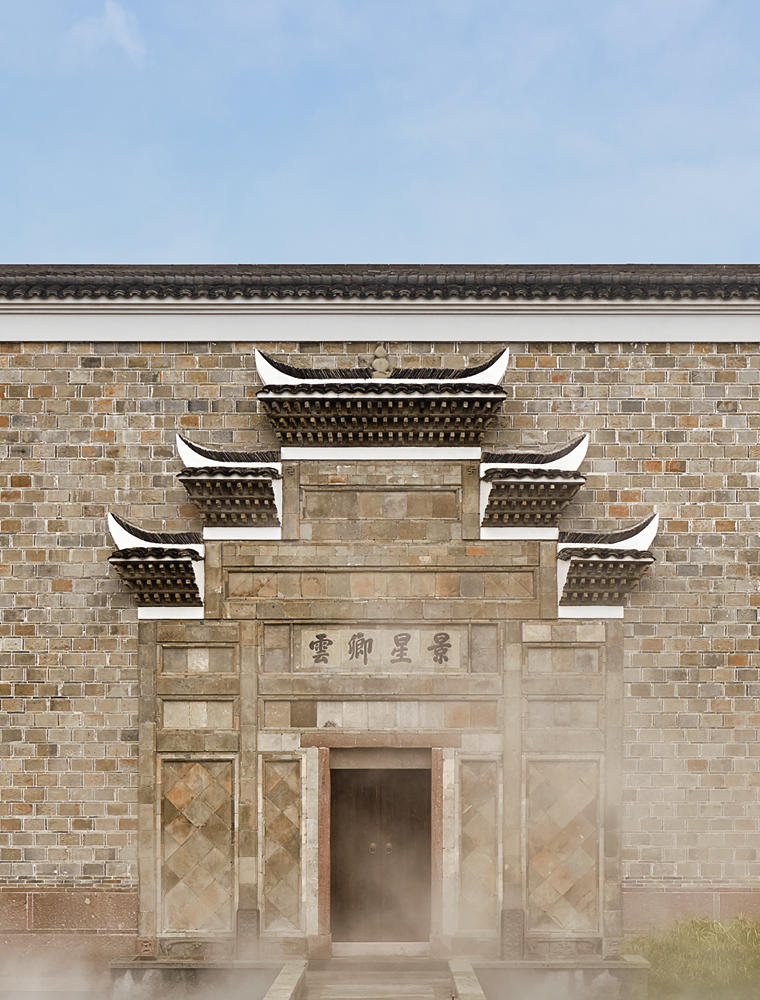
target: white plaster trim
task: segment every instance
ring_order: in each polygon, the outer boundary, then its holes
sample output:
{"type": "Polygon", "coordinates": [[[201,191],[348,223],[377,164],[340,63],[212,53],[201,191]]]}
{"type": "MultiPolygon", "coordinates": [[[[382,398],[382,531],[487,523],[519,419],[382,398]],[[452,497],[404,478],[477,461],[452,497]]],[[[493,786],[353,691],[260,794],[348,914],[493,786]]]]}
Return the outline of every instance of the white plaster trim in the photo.
{"type": "Polygon", "coordinates": [[[132,548],[180,548],[194,550],[203,556],[204,548],[202,544],[153,542],[142,539],[123,528],[109,512],[107,516],[108,528],[117,549],[132,548]]]}
{"type": "Polygon", "coordinates": [[[231,541],[240,540],[282,540],[282,527],[232,527],[203,527],[203,535],[204,541],[223,540],[231,541]]]}
{"type": "Polygon", "coordinates": [[[253,350],[257,371],[264,385],[323,384],[331,382],[365,384],[370,381],[384,385],[389,384],[411,384],[423,386],[432,383],[498,385],[505,374],[509,359],[509,349],[505,348],[489,367],[478,374],[460,378],[437,378],[433,377],[424,379],[398,378],[371,379],[361,378],[300,378],[281,372],[266,359],[258,349],[253,350]]]}
{"type": "Polygon", "coordinates": [[[561,599],[568,574],[570,566],[570,561],[557,559],[557,598],[558,604],[561,599]]]}
{"type": "Polygon", "coordinates": [[[375,300],[276,300],[124,300],[45,299],[0,301],[0,341],[29,343],[50,342],[250,342],[261,344],[283,342],[470,342],[491,343],[550,342],[689,343],[760,343],[760,299],[750,299],[740,302],[709,301],[615,300],[475,301],[468,299],[422,302],[375,300]]]}
{"type": "Polygon", "coordinates": [[[241,296],[222,299],[184,299],[172,298],[136,299],[128,297],[78,299],[74,298],[32,298],[0,300],[0,314],[29,313],[49,314],[60,313],[194,314],[221,315],[228,313],[260,316],[287,313],[293,315],[323,314],[336,315],[344,314],[443,315],[450,314],[467,315],[490,314],[512,315],[528,313],[551,314],[621,314],[674,315],[751,313],[760,316],[760,299],[723,300],[605,299],[492,299],[452,298],[432,300],[353,298],[340,299],[283,297],[276,300],[241,296]]]}
{"type": "Polygon", "coordinates": [[[138,620],[146,620],[157,619],[198,620],[204,618],[204,607],[161,607],[157,606],[145,607],[139,606],[137,610],[138,614],[138,620]]]}
{"type": "Polygon", "coordinates": [[[556,541],[558,537],[558,528],[544,527],[519,527],[515,526],[499,527],[481,527],[480,536],[482,540],[512,539],[517,540],[551,540],[556,541]]]}
{"type": "Polygon", "coordinates": [[[493,484],[489,482],[484,482],[481,477],[480,483],[479,512],[479,522],[481,534],[481,538],[486,537],[483,534],[484,529],[482,525],[493,484]]]}
{"type": "Polygon", "coordinates": [[[532,469],[543,472],[553,470],[577,472],[586,456],[590,438],[586,433],[574,449],[560,458],[550,462],[544,463],[518,462],[492,463],[482,463],[480,467],[481,476],[491,468],[508,469],[532,469]]]}
{"type": "Polygon", "coordinates": [[[201,600],[205,604],[205,560],[203,561],[194,561],[192,564],[195,577],[201,600]]]}
{"type": "MultiPolygon", "coordinates": [[[[283,483],[281,478],[278,480],[273,480],[272,484],[275,506],[281,526],[277,529],[280,533],[279,537],[282,538],[283,508],[283,483]]],[[[281,463],[278,463],[278,470],[282,475],[282,470],[281,463]]]]}
{"type": "Polygon", "coordinates": [[[185,468],[211,468],[218,467],[247,469],[268,468],[275,468],[280,474],[282,471],[281,461],[268,462],[241,462],[216,460],[203,455],[182,440],[181,436],[177,432],[176,437],[176,445],[179,456],[185,468]]]}
{"type": "Polygon", "coordinates": [[[595,542],[591,543],[579,542],[561,542],[561,549],[595,549],[636,550],[645,551],[649,549],[653,543],[657,533],[659,522],[659,514],[655,513],[653,520],[637,533],[622,541],[607,543],[595,542]]]}
{"type": "Polygon", "coordinates": [[[565,606],[558,606],[558,618],[563,619],[599,619],[603,618],[612,619],[622,619],[624,616],[624,610],[623,606],[590,605],[569,605],[565,606]]]}
{"type": "Polygon", "coordinates": [[[282,461],[299,460],[309,461],[314,460],[345,461],[368,460],[376,461],[384,459],[393,461],[416,460],[459,461],[480,459],[481,449],[477,447],[399,447],[391,446],[343,447],[282,447],[281,452],[282,461]]]}

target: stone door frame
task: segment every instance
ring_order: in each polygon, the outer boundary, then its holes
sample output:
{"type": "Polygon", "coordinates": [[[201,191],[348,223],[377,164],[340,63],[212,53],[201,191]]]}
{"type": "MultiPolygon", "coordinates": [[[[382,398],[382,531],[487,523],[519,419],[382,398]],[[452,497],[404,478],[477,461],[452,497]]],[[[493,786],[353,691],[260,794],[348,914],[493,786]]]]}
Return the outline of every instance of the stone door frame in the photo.
{"type": "MultiPolygon", "coordinates": [[[[318,862],[318,940],[309,943],[310,953],[332,956],[334,952],[330,924],[331,904],[331,763],[331,752],[340,748],[330,745],[318,746],[318,816],[317,820],[318,862]]],[[[440,949],[442,925],[443,877],[443,748],[431,746],[430,751],[431,801],[431,910],[429,951],[433,954],[440,949]]],[[[393,747],[377,744],[356,749],[377,750],[420,750],[419,740],[397,740],[393,747]]],[[[366,942],[374,952],[382,950],[383,942],[366,942]]],[[[365,943],[359,942],[357,948],[365,943]]],[[[418,765],[422,769],[427,765],[418,765]]]]}

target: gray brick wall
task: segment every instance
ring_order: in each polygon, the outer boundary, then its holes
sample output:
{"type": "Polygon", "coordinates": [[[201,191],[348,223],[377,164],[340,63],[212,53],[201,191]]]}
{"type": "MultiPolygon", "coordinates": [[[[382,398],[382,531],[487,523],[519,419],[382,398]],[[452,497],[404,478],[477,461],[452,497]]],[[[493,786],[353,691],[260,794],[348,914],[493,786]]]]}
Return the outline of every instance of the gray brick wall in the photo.
{"type": "MultiPolygon", "coordinates": [[[[273,447],[276,443],[256,404],[253,344],[66,344],[0,345],[0,714],[3,791],[0,801],[0,878],[4,883],[131,885],[135,882],[137,611],[107,564],[106,512],[111,509],[150,528],[200,527],[174,474],[181,468],[173,446],[176,429],[209,445],[273,447]]],[[[591,434],[586,486],[569,509],[564,524],[583,527],[643,516],[655,505],[663,517],[655,551],[659,561],[630,600],[625,618],[626,738],[624,873],[629,885],[747,885],[760,874],[758,781],[758,625],[757,464],[760,457],[760,351],[755,344],[514,344],[503,415],[487,444],[520,447],[563,443],[585,430],[591,434]]],[[[478,363],[493,354],[494,344],[389,344],[390,358],[406,365],[478,363]]],[[[286,344],[266,348],[291,360],[328,366],[373,349],[375,344],[286,344]]]]}

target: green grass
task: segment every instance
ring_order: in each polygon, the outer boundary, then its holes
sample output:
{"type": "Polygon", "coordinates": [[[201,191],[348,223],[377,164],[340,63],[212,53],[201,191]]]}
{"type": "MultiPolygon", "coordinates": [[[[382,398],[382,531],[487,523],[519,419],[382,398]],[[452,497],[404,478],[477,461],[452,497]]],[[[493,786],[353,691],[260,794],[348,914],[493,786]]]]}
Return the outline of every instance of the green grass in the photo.
{"type": "Polygon", "coordinates": [[[679,921],[667,928],[634,938],[626,943],[625,951],[643,956],[650,962],[650,1000],[760,1000],[760,921],[739,917],[728,923],[700,918],[679,921]]]}

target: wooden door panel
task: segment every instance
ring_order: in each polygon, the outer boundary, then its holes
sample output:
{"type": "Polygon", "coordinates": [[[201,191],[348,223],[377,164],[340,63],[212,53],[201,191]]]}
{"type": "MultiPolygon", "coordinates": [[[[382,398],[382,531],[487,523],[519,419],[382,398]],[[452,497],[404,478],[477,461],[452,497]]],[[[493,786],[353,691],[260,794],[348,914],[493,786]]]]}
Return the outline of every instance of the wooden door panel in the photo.
{"type": "Polygon", "coordinates": [[[425,769],[382,770],[378,769],[341,770],[331,771],[331,918],[333,941],[417,941],[430,939],[430,880],[431,868],[430,771],[425,769]]]}

